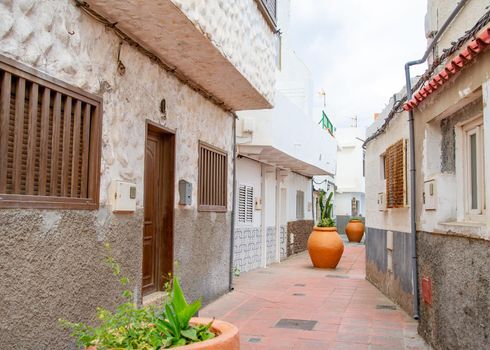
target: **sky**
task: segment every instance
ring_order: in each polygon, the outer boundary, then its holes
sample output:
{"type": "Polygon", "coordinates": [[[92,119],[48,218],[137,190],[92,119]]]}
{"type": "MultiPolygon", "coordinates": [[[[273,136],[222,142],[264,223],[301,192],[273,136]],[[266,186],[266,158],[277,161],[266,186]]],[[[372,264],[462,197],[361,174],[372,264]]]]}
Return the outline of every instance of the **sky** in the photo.
{"type": "MultiPolygon", "coordinates": [[[[323,105],[323,98],[317,93],[323,89],[326,93],[326,112],[332,119],[336,127],[345,127],[351,125],[353,116],[358,116],[358,126],[368,126],[373,120],[373,114],[382,110],[392,95],[403,87],[405,81],[404,72],[404,64],[408,61],[422,57],[426,46],[424,30],[424,21],[427,5],[425,0],[291,0],[290,26],[289,31],[290,45],[312,73],[315,96],[314,100],[317,107],[323,105]]],[[[423,72],[423,67],[414,73],[423,72]]]]}

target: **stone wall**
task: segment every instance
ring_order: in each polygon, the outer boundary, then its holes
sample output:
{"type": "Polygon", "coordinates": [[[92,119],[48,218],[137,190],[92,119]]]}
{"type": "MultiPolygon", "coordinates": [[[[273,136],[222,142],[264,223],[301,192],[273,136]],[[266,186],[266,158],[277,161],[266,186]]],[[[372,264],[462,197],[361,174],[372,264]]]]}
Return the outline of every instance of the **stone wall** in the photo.
{"type": "MultiPolygon", "coordinates": [[[[58,328],[57,319],[61,317],[74,321],[93,321],[96,306],[113,307],[118,300],[120,290],[110,271],[103,263],[104,253],[100,243],[106,240],[113,245],[115,258],[122,263],[123,273],[130,277],[136,301],[141,302],[142,233],[143,227],[143,184],[146,120],[176,131],[175,193],[179,179],[185,179],[193,185],[192,205],[185,207],[177,205],[178,195],[175,201],[174,259],[180,263],[176,273],[181,276],[184,290],[191,297],[203,296],[206,302],[228,291],[228,278],[231,218],[229,213],[202,213],[197,211],[198,140],[205,141],[232,154],[232,116],[178,80],[142,54],[126,44],[122,45],[120,58],[127,70],[122,77],[117,72],[117,59],[120,40],[112,31],[79,10],[72,1],[54,0],[47,2],[25,1],[3,2],[0,7],[0,53],[103,98],[103,116],[100,209],[92,211],[62,210],[0,210],[0,313],[0,339],[4,348],[33,349],[63,349],[71,346],[68,333],[58,328]],[[107,199],[110,181],[118,179],[135,183],[137,188],[137,209],[135,213],[114,215],[109,209],[107,199]],[[159,109],[161,98],[166,98],[167,116],[162,115],[159,109]]],[[[228,211],[232,205],[232,157],[228,156],[228,211]]]]}
{"type": "Polygon", "coordinates": [[[427,277],[431,279],[432,293],[432,305],[425,304],[421,295],[420,300],[420,316],[419,333],[436,349],[487,349],[490,339],[490,241],[484,240],[422,232],[418,236],[417,244],[419,261],[419,283],[421,288],[422,278],[427,277]]]}
{"type": "Polygon", "coordinates": [[[288,222],[287,227],[287,257],[304,251],[307,249],[307,243],[309,236],[311,233],[314,225],[313,220],[300,220],[288,222]]]}
{"type": "Polygon", "coordinates": [[[393,231],[393,245],[391,266],[388,258],[387,241],[387,231],[385,230],[367,227],[365,236],[366,252],[366,278],[392,300],[401,306],[407,313],[412,314],[413,291],[411,277],[411,262],[410,239],[409,233],[399,232],[393,231]]]}

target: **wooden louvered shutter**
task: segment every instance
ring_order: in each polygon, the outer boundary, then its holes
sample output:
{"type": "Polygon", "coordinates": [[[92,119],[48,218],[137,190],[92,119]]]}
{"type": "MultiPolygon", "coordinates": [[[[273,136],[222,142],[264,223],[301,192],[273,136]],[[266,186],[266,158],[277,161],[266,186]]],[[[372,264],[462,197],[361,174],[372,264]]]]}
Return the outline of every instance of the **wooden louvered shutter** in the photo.
{"type": "Polygon", "coordinates": [[[101,122],[101,100],[55,79],[5,58],[0,57],[0,208],[29,208],[92,209],[98,207],[101,122]]]}
{"type": "Polygon", "coordinates": [[[400,140],[386,149],[385,156],[386,193],[386,204],[387,208],[401,208],[406,206],[407,191],[406,182],[407,184],[406,167],[406,144],[404,140],[400,140]]]}
{"type": "Polygon", "coordinates": [[[227,208],[227,180],[228,166],[227,153],[210,145],[203,142],[199,142],[199,170],[198,193],[198,210],[205,211],[226,212],[227,208]]]}

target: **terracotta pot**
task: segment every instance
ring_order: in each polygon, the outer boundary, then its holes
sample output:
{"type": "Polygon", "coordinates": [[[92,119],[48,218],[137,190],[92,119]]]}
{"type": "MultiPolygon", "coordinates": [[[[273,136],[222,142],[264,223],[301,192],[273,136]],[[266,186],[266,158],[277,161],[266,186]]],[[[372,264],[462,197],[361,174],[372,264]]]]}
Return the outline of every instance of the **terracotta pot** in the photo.
{"type": "Polygon", "coordinates": [[[363,236],[365,228],[364,223],[360,220],[350,220],[348,224],[346,225],[345,230],[347,236],[350,242],[360,242],[363,236]]]}
{"type": "Polygon", "coordinates": [[[340,260],[344,249],[344,244],[335,227],[315,227],[309,237],[307,245],[311,260],[314,266],[320,268],[335,268],[340,260]]]}
{"type": "MultiPolygon", "coordinates": [[[[181,350],[193,350],[197,349],[202,350],[239,350],[240,346],[239,335],[237,327],[229,323],[218,320],[213,320],[212,331],[219,334],[218,336],[212,339],[201,342],[179,347],[175,348],[181,350]]],[[[213,319],[207,318],[196,317],[191,319],[191,324],[209,324],[213,319]]],[[[91,346],[86,349],[89,350],[96,350],[96,346],[91,346]]]]}

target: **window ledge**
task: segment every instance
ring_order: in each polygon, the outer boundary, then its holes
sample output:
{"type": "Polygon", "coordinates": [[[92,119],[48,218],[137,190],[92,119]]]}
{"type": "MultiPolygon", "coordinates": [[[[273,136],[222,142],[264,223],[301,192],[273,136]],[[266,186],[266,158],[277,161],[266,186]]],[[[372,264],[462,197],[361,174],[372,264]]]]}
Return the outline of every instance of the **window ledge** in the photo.
{"type": "Polygon", "coordinates": [[[484,223],[472,221],[457,221],[453,222],[443,222],[439,223],[440,229],[435,231],[434,233],[450,236],[461,237],[475,239],[485,240],[490,241],[490,232],[487,228],[487,225],[484,223]]]}
{"type": "Polygon", "coordinates": [[[467,227],[485,227],[486,225],[485,223],[472,221],[457,221],[453,222],[444,222],[440,223],[441,225],[448,226],[467,227]]]}

